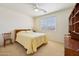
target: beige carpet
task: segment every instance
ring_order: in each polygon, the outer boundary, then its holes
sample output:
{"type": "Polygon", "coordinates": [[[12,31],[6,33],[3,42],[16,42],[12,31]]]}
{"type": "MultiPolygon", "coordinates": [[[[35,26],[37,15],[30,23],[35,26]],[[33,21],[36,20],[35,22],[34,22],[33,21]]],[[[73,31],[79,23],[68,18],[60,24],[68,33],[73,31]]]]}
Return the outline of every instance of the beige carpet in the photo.
{"type": "MultiPolygon", "coordinates": [[[[38,47],[38,51],[32,55],[30,56],[63,56],[64,54],[64,45],[63,44],[51,41],[49,41],[48,44],[44,45],[39,48],[38,47]]],[[[5,47],[0,47],[0,55],[3,56],[27,56],[26,51],[20,44],[16,43],[8,45],[5,47]]]]}

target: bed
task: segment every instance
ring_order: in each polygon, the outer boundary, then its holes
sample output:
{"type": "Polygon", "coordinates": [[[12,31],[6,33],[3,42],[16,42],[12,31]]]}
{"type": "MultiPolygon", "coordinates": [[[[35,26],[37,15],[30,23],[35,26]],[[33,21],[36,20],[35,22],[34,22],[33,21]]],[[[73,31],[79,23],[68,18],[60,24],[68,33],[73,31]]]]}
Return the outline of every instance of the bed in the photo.
{"type": "Polygon", "coordinates": [[[46,33],[41,33],[30,31],[30,29],[19,29],[21,30],[16,30],[15,36],[16,34],[15,38],[16,38],[15,42],[16,41],[22,45],[25,49],[27,49],[26,53],[29,54],[34,54],[32,53],[37,52],[37,48],[42,45],[45,44],[49,43],[48,42],[47,38],[45,34],[46,33]]]}

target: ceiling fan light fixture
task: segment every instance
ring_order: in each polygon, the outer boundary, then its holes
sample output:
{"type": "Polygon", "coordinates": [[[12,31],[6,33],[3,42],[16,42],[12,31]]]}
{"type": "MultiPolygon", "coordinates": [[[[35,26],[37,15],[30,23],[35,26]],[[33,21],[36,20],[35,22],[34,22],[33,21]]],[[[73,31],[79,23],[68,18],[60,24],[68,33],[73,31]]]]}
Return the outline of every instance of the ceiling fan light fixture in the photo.
{"type": "Polygon", "coordinates": [[[36,8],[35,7],[34,11],[37,12],[40,10],[36,8]]]}

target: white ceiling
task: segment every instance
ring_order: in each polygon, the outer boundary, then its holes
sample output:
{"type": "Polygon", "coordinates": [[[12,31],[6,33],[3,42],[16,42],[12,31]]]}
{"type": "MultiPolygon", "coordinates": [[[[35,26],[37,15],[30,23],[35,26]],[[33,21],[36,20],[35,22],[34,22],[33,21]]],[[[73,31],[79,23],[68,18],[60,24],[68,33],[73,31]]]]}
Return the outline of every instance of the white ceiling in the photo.
{"type": "Polygon", "coordinates": [[[1,7],[5,7],[10,9],[24,14],[28,14],[28,15],[33,17],[42,15],[46,14],[57,11],[71,7],[72,7],[76,4],[72,3],[39,3],[39,7],[46,10],[47,12],[46,13],[41,11],[37,12],[35,12],[33,6],[34,8],[33,4],[35,3],[1,3],[0,5],[1,7]]]}

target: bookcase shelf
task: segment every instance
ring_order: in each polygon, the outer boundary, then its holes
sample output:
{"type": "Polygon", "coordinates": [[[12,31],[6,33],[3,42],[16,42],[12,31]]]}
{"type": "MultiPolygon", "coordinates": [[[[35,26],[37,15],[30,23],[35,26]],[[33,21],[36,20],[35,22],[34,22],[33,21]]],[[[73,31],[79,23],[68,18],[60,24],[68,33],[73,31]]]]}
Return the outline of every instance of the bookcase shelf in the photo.
{"type": "Polygon", "coordinates": [[[79,4],[78,2],[75,6],[75,7],[70,16],[69,21],[69,28],[70,26],[69,31],[72,32],[74,31],[79,33],[79,4]]]}

